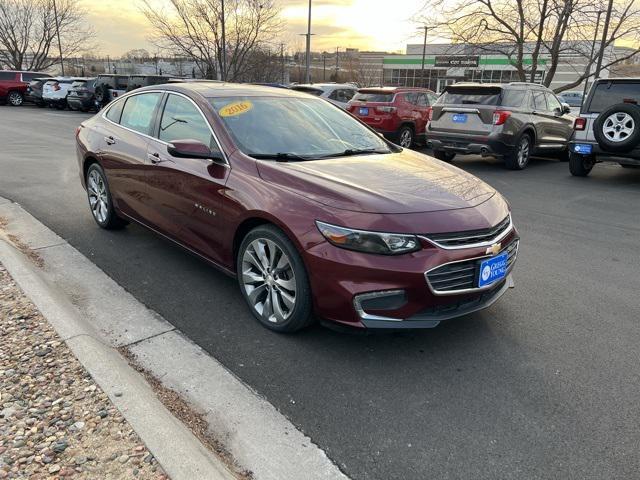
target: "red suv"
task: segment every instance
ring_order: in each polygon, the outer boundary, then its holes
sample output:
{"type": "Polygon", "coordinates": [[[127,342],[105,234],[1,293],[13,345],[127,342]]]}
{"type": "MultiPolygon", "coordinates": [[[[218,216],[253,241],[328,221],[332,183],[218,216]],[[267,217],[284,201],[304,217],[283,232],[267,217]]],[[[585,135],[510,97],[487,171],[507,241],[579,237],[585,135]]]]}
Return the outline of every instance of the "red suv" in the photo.
{"type": "Polygon", "coordinates": [[[426,124],[431,107],[438,97],[433,91],[422,88],[396,87],[361,88],[348,105],[348,111],[370,126],[401,146],[409,148],[418,141],[424,142],[426,124]]]}
{"type": "Polygon", "coordinates": [[[27,71],[12,71],[0,70],[0,100],[5,101],[11,105],[16,106],[22,105],[24,101],[29,83],[36,78],[49,77],[50,75],[43,73],[27,71]]]}

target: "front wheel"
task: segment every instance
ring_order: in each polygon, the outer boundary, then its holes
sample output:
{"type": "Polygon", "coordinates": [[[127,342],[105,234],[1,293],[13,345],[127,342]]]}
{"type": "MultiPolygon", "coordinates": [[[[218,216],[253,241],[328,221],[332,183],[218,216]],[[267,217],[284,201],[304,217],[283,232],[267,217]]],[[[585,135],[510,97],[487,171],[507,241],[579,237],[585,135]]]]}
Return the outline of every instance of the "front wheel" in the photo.
{"type": "Polygon", "coordinates": [[[515,170],[520,170],[525,169],[529,162],[532,145],[531,136],[525,133],[526,134],[521,135],[512,150],[504,156],[505,165],[508,169],[515,170]]]}
{"type": "Polygon", "coordinates": [[[570,172],[573,176],[586,177],[590,172],[595,164],[595,159],[593,156],[576,154],[577,153],[569,152],[569,166],[570,172]]]}
{"type": "Polygon", "coordinates": [[[452,161],[455,158],[456,154],[455,152],[446,151],[440,150],[434,150],[434,157],[439,160],[443,161],[448,162],[452,161]]]}
{"type": "Polygon", "coordinates": [[[410,126],[404,125],[406,126],[401,127],[398,133],[398,143],[401,147],[405,148],[409,148],[413,145],[414,141],[414,134],[413,130],[410,126]]]}
{"type": "Polygon", "coordinates": [[[87,193],[90,207],[93,217],[96,222],[101,228],[108,229],[118,229],[124,227],[128,222],[118,216],[114,209],[112,198],[104,171],[98,163],[93,163],[88,170],[86,180],[87,193]]]}
{"type": "Polygon", "coordinates": [[[23,104],[24,100],[23,96],[20,92],[16,91],[10,91],[7,98],[10,105],[15,106],[20,106],[23,104]]]}
{"type": "Polygon", "coordinates": [[[265,327],[278,332],[294,332],[313,324],[311,292],[307,273],[301,257],[293,244],[281,230],[272,225],[263,225],[251,230],[242,241],[237,258],[237,272],[240,289],[254,317],[265,327]]]}

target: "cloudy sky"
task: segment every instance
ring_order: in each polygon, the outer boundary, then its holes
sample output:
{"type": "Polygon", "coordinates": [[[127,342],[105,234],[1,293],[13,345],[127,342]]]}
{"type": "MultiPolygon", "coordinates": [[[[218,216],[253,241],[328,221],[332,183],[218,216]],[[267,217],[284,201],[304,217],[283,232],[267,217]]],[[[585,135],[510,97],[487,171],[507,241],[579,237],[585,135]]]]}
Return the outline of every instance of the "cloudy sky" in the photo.
{"type": "MultiPolygon", "coordinates": [[[[423,4],[423,0],[313,0],[312,21],[312,49],[334,51],[337,45],[342,49],[350,47],[370,50],[403,51],[407,42],[421,42],[421,36],[411,19],[423,4]]],[[[139,0],[83,0],[89,13],[89,20],[96,30],[100,54],[117,56],[133,48],[146,48],[153,53],[154,49],[147,40],[151,32],[139,9],[139,0]]],[[[282,14],[287,26],[282,40],[295,49],[304,49],[304,37],[297,35],[306,31],[308,0],[276,0],[282,9],[282,14]]]]}

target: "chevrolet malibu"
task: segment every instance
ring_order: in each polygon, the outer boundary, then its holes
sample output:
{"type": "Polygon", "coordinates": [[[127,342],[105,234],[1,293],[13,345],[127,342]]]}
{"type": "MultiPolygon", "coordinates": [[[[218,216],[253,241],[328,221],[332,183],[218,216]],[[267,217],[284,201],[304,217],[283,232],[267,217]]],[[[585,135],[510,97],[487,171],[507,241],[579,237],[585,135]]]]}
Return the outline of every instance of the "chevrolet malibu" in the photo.
{"type": "Polygon", "coordinates": [[[425,328],[490,306],[513,285],[511,275],[520,242],[507,202],[495,189],[456,167],[390,143],[355,118],[327,102],[299,92],[257,86],[196,82],[147,87],[122,96],[94,117],[82,123],[76,133],[81,182],[87,192],[89,208],[98,226],[113,230],[134,221],[175,242],[235,278],[251,312],[262,325],[281,333],[305,328],[318,318],[357,328],[425,328]]]}

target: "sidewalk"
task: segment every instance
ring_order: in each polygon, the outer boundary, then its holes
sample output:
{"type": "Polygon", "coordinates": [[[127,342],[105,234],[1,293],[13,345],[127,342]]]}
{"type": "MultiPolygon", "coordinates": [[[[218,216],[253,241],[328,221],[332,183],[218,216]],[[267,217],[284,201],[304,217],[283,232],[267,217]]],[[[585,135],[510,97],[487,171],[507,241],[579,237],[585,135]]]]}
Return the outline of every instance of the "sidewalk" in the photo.
{"type": "Polygon", "coordinates": [[[50,325],[12,279],[4,267],[0,263],[0,478],[85,478],[116,479],[131,478],[163,480],[168,478],[132,428],[50,325]]]}

